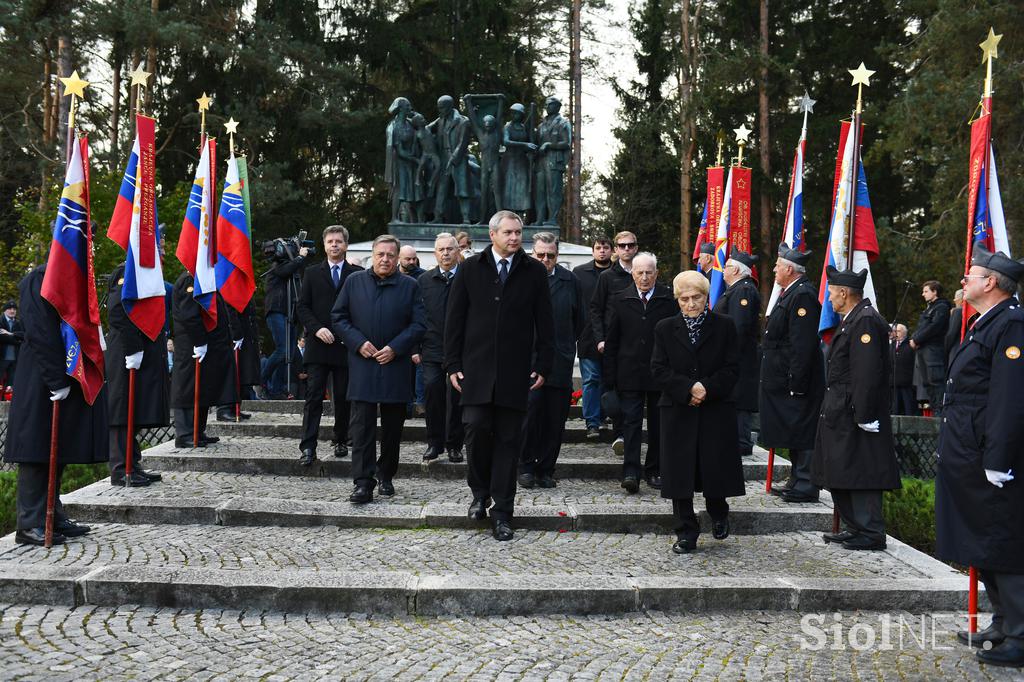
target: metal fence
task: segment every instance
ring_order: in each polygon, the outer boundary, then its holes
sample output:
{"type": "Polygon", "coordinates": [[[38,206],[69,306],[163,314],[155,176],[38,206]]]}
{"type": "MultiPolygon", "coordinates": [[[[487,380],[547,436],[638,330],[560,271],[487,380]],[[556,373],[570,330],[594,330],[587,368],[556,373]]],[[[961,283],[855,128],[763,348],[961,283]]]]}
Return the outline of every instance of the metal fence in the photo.
{"type": "Polygon", "coordinates": [[[892,418],[894,441],[901,476],[925,479],[934,479],[937,471],[937,457],[939,426],[939,420],[935,418],[898,416],[892,418]]]}

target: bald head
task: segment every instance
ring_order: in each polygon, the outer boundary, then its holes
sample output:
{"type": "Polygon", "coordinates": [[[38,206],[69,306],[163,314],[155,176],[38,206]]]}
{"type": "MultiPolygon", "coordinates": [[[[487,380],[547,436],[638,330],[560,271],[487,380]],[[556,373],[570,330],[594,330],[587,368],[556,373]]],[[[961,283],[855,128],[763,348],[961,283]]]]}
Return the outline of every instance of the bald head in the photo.
{"type": "Polygon", "coordinates": [[[399,255],[399,263],[401,270],[404,274],[411,274],[418,266],[418,258],[416,250],[412,245],[403,245],[400,250],[399,255]]]}

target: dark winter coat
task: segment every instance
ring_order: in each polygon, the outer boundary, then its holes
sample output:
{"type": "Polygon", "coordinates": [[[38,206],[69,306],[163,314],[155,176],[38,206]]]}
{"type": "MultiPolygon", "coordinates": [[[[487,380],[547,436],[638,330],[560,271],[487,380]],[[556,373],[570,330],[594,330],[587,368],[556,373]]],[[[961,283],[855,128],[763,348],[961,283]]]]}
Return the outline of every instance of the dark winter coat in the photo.
{"type": "Polygon", "coordinates": [[[816,289],[806,277],[801,277],[782,293],[766,322],[762,348],[761,375],[759,402],[761,441],[765,446],[776,448],[809,449],[814,447],[821,402],[824,394],[824,363],[818,331],[821,307],[818,301],[816,289]]]}
{"type": "Polygon", "coordinates": [[[865,298],[842,320],[833,337],[827,365],[827,388],[821,407],[814,453],[811,462],[811,478],[816,486],[842,490],[884,490],[900,488],[900,479],[894,449],[890,413],[891,391],[891,370],[888,346],[889,325],[865,298]],[[859,428],[858,424],[867,424],[875,421],[879,422],[879,433],[871,433],[859,428]]]}
{"type": "Polygon", "coordinates": [[[13,360],[17,360],[21,345],[24,339],[24,327],[21,321],[16,317],[8,323],[6,316],[0,313],[0,328],[8,330],[11,334],[0,334],[0,360],[4,359],[5,352],[9,346],[14,348],[13,360]]]}
{"type": "Polygon", "coordinates": [[[577,278],[580,283],[585,310],[585,321],[578,344],[578,354],[581,359],[588,359],[597,360],[601,358],[601,354],[597,351],[592,322],[592,313],[590,309],[590,305],[597,287],[597,282],[600,274],[606,271],[610,265],[600,269],[593,260],[574,268],[572,272],[577,278]]]}
{"type": "Polygon", "coordinates": [[[591,325],[595,347],[600,343],[606,341],[607,331],[611,313],[609,301],[617,292],[634,285],[631,274],[625,271],[616,260],[609,268],[601,272],[597,279],[597,284],[589,303],[591,325]]]}
{"type": "Polygon", "coordinates": [[[955,353],[948,373],[939,442],[939,463],[936,481],[936,556],[942,560],[993,571],[1018,574],[1024,573],[1024,404],[1019,396],[1024,380],[1024,313],[1014,299],[1007,299],[980,317],[955,353]],[[1005,473],[1012,470],[1015,479],[999,488],[989,483],[984,473],[986,469],[1005,473]]]}
{"type": "Polygon", "coordinates": [[[735,326],[728,317],[712,312],[707,315],[695,345],[691,343],[683,316],[678,314],[659,322],[655,328],[651,372],[661,395],[658,405],[661,412],[661,497],[676,499],[693,497],[695,491],[704,493],[705,497],[725,497],[745,495],[745,488],[739,446],[736,413],[733,399],[739,364],[739,347],[735,326]],[[705,401],[697,407],[689,406],[691,388],[698,381],[708,390],[705,401]]]}
{"type": "MultiPolygon", "coordinates": [[[[265,287],[264,306],[265,316],[273,313],[288,314],[288,300],[291,294],[290,289],[293,278],[297,275],[301,276],[304,270],[308,265],[306,258],[299,256],[294,259],[283,263],[276,264],[265,274],[266,282],[265,287]]],[[[294,293],[298,294],[298,288],[294,293]]]]}
{"type": "MultiPolygon", "coordinates": [[[[413,367],[411,357],[418,345],[425,329],[425,315],[417,281],[395,270],[389,277],[381,279],[368,269],[354,273],[347,279],[338,296],[331,314],[333,333],[343,341],[348,352],[349,378],[347,400],[377,403],[407,403],[413,400],[413,367]],[[379,350],[389,345],[395,354],[395,359],[384,365],[359,355],[359,350],[368,340],[379,350]]],[[[305,363],[309,364],[309,349],[307,345],[305,363]]]]}
{"type": "Polygon", "coordinates": [[[945,361],[947,367],[952,358],[954,352],[960,343],[961,335],[962,317],[963,309],[954,307],[950,313],[949,321],[944,341],[945,361]]]}
{"type": "Polygon", "coordinates": [[[208,332],[204,325],[200,306],[193,297],[193,277],[185,270],[174,284],[173,313],[175,335],[174,342],[173,368],[171,382],[171,407],[189,409],[194,406],[195,374],[195,361],[192,356],[194,346],[207,345],[207,354],[200,365],[200,387],[199,406],[204,407],[233,404],[237,401],[233,339],[241,337],[241,330],[231,328],[232,324],[225,302],[217,295],[217,326],[208,332]]]}
{"type": "Polygon", "coordinates": [[[610,389],[631,391],[650,391],[659,390],[651,374],[651,356],[654,345],[654,329],[660,321],[680,313],[679,308],[669,289],[665,285],[656,284],[652,290],[645,309],[635,285],[624,288],[612,295],[608,304],[609,310],[606,344],[603,355],[602,381],[610,389]]]}
{"type": "Polygon", "coordinates": [[[91,407],[86,403],[79,382],[66,374],[65,349],[61,333],[61,321],[56,311],[40,294],[46,265],[32,269],[19,283],[19,310],[25,330],[25,336],[13,383],[13,399],[9,414],[4,457],[4,462],[46,464],[49,460],[53,403],[50,399],[51,392],[70,386],[70,396],[60,402],[58,436],[58,462],[62,464],[81,464],[107,461],[109,441],[106,387],[101,389],[91,407]]]}
{"type": "Polygon", "coordinates": [[[243,312],[239,313],[229,305],[225,306],[232,319],[230,328],[240,330],[243,345],[238,352],[239,385],[243,387],[259,385],[261,381],[260,360],[260,346],[258,320],[255,305],[251,299],[243,312]]]}
{"type": "Polygon", "coordinates": [[[760,312],[761,298],[755,281],[749,276],[735,282],[725,290],[715,305],[714,312],[730,316],[736,328],[739,346],[739,378],[737,382],[734,396],[736,409],[751,412],[758,411],[758,399],[760,355],[760,312]]]}
{"type": "Polygon", "coordinates": [[[890,342],[891,354],[893,362],[894,385],[897,387],[906,387],[913,386],[915,359],[915,350],[909,346],[909,339],[905,339],[902,343],[898,344],[894,341],[890,342]]]}
{"type": "Polygon", "coordinates": [[[573,372],[577,343],[583,328],[585,315],[582,291],[576,276],[564,267],[556,265],[552,274],[547,277],[551,299],[554,325],[552,340],[554,348],[552,368],[549,376],[545,377],[545,386],[561,388],[573,388],[573,372]]]}
{"type": "Polygon", "coordinates": [[[127,426],[129,371],[125,366],[125,357],[140,352],[144,352],[141,366],[136,372],[134,421],[135,427],[146,428],[169,425],[169,405],[170,377],[167,365],[166,338],[162,330],[155,340],[151,340],[135,326],[128,316],[121,299],[121,295],[124,278],[124,265],[120,265],[109,277],[107,289],[107,304],[109,328],[106,335],[105,367],[109,408],[109,423],[113,426],[127,426]]]}
{"type": "Polygon", "coordinates": [[[553,366],[553,315],[546,268],[521,249],[514,254],[506,282],[501,284],[492,248],[488,246],[480,253],[469,258],[460,266],[450,292],[445,331],[445,368],[447,375],[463,372],[461,402],[462,406],[491,404],[526,412],[532,372],[548,378],[553,366]]]}
{"type": "Polygon", "coordinates": [[[336,334],[334,344],[326,344],[316,337],[316,332],[321,328],[333,329],[332,311],[342,288],[349,277],[364,268],[345,262],[340,270],[338,288],[334,287],[330,264],[326,261],[306,270],[296,307],[298,318],[305,329],[306,347],[303,359],[305,364],[323,364],[333,366],[346,366],[348,362],[348,352],[341,337],[336,334]]]}
{"type": "MultiPolygon", "coordinates": [[[[420,344],[419,352],[423,361],[433,363],[442,363],[444,359],[444,330],[449,296],[453,279],[446,279],[440,268],[436,267],[420,275],[418,280],[421,296],[425,311],[426,329],[420,344]]],[[[459,271],[457,266],[455,272],[459,271]]]]}
{"type": "Polygon", "coordinates": [[[919,318],[918,324],[911,338],[915,343],[917,356],[921,358],[927,366],[928,372],[928,383],[935,385],[939,384],[944,380],[947,363],[947,356],[945,346],[945,337],[949,327],[949,321],[952,304],[946,299],[939,298],[928,305],[919,318]]]}

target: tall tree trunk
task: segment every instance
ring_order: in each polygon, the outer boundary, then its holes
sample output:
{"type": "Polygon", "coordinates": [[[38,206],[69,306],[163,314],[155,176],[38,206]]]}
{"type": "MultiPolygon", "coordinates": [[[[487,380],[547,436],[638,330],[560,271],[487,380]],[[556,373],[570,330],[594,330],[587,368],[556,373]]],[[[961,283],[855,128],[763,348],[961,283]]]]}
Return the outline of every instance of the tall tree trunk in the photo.
{"type": "MultiPolygon", "coordinates": [[[[770,132],[769,120],[768,77],[769,36],[768,25],[768,0],[760,0],[760,57],[761,63],[759,83],[759,138],[760,167],[762,175],[760,198],[760,220],[761,262],[765,268],[769,261],[772,238],[771,221],[772,214],[771,197],[770,132]]],[[[771,293],[772,279],[764,272],[760,272],[761,296],[766,305],[771,293]]]]}
{"type": "Polygon", "coordinates": [[[698,2],[693,9],[690,0],[682,0],[680,15],[681,43],[681,63],[679,69],[679,89],[681,158],[680,179],[680,231],[679,264],[680,270],[687,270],[693,267],[690,251],[692,224],[692,174],[693,162],[696,151],[696,130],[694,98],[698,52],[697,42],[698,36],[698,26],[702,3],[698,2]]]}
{"type": "MultiPolygon", "coordinates": [[[[52,142],[53,136],[54,105],[52,69],[53,65],[51,53],[51,42],[49,36],[43,43],[43,64],[42,97],[43,115],[42,126],[42,149],[46,150],[52,142]]],[[[41,168],[40,175],[40,189],[38,203],[38,210],[43,211],[47,210],[48,200],[48,190],[51,176],[49,162],[43,158],[40,163],[41,168]]]]}
{"type": "Polygon", "coordinates": [[[121,75],[124,59],[122,38],[115,34],[111,56],[113,76],[112,85],[112,104],[109,128],[110,132],[110,157],[109,168],[111,172],[116,172],[118,166],[119,152],[119,123],[121,91],[121,75]]]}
{"type": "MultiPolygon", "coordinates": [[[[69,155],[71,130],[69,131],[67,125],[70,101],[70,97],[66,97],[63,92],[58,89],[59,103],[57,125],[57,140],[61,153],[58,157],[66,160],[69,155]]],[[[72,71],[71,58],[71,39],[69,35],[61,35],[58,39],[58,77],[69,77],[72,71]]]]}
{"type": "MultiPolygon", "coordinates": [[[[156,60],[157,56],[156,39],[156,32],[150,34],[147,53],[146,71],[151,74],[144,102],[149,105],[148,109],[151,114],[153,113],[153,91],[154,93],[157,77],[157,67],[156,60]]],[[[154,16],[154,23],[155,17],[159,10],[159,0],[151,0],[151,12],[154,16]]]]}

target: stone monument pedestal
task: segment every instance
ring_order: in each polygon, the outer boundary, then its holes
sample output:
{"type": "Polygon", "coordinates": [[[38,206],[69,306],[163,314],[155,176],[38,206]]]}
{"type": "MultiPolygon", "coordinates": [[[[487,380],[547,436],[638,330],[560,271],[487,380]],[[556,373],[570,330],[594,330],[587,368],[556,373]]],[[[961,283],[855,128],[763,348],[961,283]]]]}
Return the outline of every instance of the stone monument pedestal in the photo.
{"type": "MultiPolygon", "coordinates": [[[[392,222],[387,225],[387,232],[404,241],[428,241],[432,244],[437,234],[447,232],[454,235],[462,231],[467,232],[474,242],[480,242],[489,243],[489,229],[487,224],[451,224],[392,222]]],[[[549,231],[559,236],[559,225],[524,225],[522,243],[527,246],[531,244],[533,235],[539,232],[549,231]]]]}

